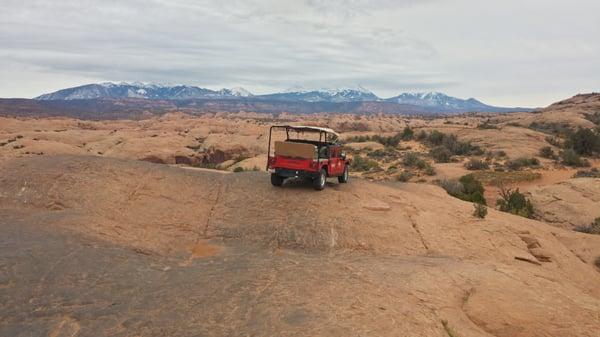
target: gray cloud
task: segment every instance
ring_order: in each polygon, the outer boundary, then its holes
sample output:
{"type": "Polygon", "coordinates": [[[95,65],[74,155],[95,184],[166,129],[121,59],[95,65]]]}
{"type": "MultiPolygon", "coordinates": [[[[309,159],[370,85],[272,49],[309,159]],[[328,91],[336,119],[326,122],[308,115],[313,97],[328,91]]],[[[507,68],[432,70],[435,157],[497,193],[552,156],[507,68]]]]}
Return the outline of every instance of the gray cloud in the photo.
{"type": "Polygon", "coordinates": [[[24,1],[4,0],[0,3],[0,72],[5,74],[0,82],[0,97],[21,96],[30,97],[68,85],[76,85],[94,81],[148,81],[192,84],[214,88],[242,85],[255,92],[279,90],[298,84],[317,87],[363,85],[385,97],[407,90],[439,90],[463,97],[474,96],[497,104],[516,105],[543,105],[580,91],[600,89],[600,46],[592,41],[600,31],[600,25],[591,13],[600,6],[593,1],[579,0],[571,2],[531,0],[530,4],[515,0],[505,1],[501,7],[470,0],[327,0],[249,0],[215,1],[207,0],[143,1],[139,0],[109,1],[24,1]],[[568,21],[564,16],[574,11],[578,13],[579,20],[568,21]],[[581,12],[572,9],[576,3],[589,9],[581,12]],[[527,14],[533,7],[537,11],[535,16],[527,14]]]}

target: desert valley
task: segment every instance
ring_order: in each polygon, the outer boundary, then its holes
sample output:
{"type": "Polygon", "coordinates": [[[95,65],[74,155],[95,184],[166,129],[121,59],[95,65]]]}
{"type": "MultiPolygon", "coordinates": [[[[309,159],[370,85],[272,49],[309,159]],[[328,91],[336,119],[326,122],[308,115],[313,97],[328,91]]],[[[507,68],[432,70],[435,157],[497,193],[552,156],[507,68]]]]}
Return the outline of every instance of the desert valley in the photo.
{"type": "Polygon", "coordinates": [[[600,328],[600,94],[582,94],[530,112],[379,113],[354,111],[350,113],[331,111],[310,113],[294,111],[268,112],[264,102],[254,103],[249,111],[239,111],[239,104],[190,112],[189,108],[147,106],[131,112],[130,101],[112,100],[112,114],[80,114],[32,101],[0,103],[0,302],[0,336],[86,336],[103,335],[126,336],[463,336],[599,336],[600,328]],[[271,186],[266,168],[269,126],[280,124],[325,126],[336,130],[351,162],[349,184],[329,181],[326,190],[318,192],[302,181],[290,180],[281,188],[271,186]],[[42,110],[30,114],[32,105],[42,110]]]}

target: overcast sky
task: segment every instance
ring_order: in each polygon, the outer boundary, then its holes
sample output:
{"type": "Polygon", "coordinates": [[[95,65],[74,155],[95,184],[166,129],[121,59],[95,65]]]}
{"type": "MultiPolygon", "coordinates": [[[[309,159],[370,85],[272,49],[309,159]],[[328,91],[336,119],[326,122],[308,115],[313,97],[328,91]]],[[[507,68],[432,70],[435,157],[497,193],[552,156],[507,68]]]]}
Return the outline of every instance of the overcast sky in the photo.
{"type": "Polygon", "coordinates": [[[474,97],[491,104],[507,106],[543,106],[581,92],[600,91],[600,0],[514,0],[492,1],[470,0],[171,0],[40,0],[0,0],[0,97],[29,97],[71,86],[104,81],[138,81],[196,85],[213,89],[241,86],[255,93],[278,91],[299,85],[307,87],[338,87],[362,85],[383,98],[407,91],[440,91],[462,98],[474,97]]]}

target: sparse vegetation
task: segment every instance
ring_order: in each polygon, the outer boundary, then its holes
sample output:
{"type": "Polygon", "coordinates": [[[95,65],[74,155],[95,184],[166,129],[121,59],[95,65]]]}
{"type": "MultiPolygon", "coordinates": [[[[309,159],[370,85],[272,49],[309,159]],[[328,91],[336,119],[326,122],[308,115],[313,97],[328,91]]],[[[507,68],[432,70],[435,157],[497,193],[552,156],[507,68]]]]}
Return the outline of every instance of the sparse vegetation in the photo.
{"type": "Polygon", "coordinates": [[[450,150],[443,146],[438,146],[432,149],[431,149],[429,153],[436,163],[447,163],[451,161],[452,157],[452,153],[450,150]]]}
{"type": "Polygon", "coordinates": [[[367,153],[367,156],[375,159],[388,161],[390,160],[397,159],[399,156],[397,151],[392,147],[387,146],[383,149],[378,149],[367,153]]]}
{"type": "Polygon", "coordinates": [[[562,148],[563,146],[563,145],[560,139],[556,137],[547,136],[545,140],[551,145],[555,146],[556,147],[562,148]]]}
{"type": "Polygon", "coordinates": [[[520,193],[519,189],[513,190],[509,188],[507,189],[501,186],[500,197],[496,203],[500,211],[506,212],[528,218],[533,218],[534,213],[534,209],[532,204],[530,200],[525,197],[522,193],[520,193]]]}
{"type": "Polygon", "coordinates": [[[480,123],[477,127],[477,129],[498,129],[498,127],[490,122],[490,119],[488,119],[482,123],[480,123]]]}
{"type": "Polygon", "coordinates": [[[488,211],[486,206],[478,203],[474,203],[474,209],[473,216],[483,219],[486,217],[488,211]]]}
{"type": "Polygon", "coordinates": [[[576,178],[600,178],[600,170],[597,168],[592,168],[592,169],[585,171],[587,170],[581,170],[577,171],[573,177],[576,178]]]}
{"type": "Polygon", "coordinates": [[[550,146],[546,146],[542,148],[541,147],[539,154],[542,158],[553,159],[557,159],[558,157],[554,151],[550,146]]]}
{"type": "Polygon", "coordinates": [[[371,141],[379,143],[387,147],[397,147],[401,140],[408,140],[408,138],[406,139],[403,137],[409,137],[409,134],[413,131],[408,127],[408,132],[406,127],[402,133],[396,133],[395,135],[391,136],[371,135],[373,136],[366,135],[356,136],[350,137],[345,140],[346,143],[355,142],[366,142],[371,141]]]}
{"type": "Polygon", "coordinates": [[[489,169],[489,164],[486,162],[479,159],[475,159],[471,158],[465,165],[465,167],[469,170],[485,170],[489,169]]]}
{"type": "Polygon", "coordinates": [[[564,146],[567,148],[573,149],[578,155],[587,156],[591,156],[595,154],[600,153],[600,135],[592,130],[584,128],[581,128],[576,131],[570,134],[564,146]]]}
{"type": "Polygon", "coordinates": [[[406,126],[403,130],[402,134],[401,135],[401,139],[405,141],[412,140],[414,137],[414,131],[408,126],[406,126]]]}
{"type": "Polygon", "coordinates": [[[433,176],[437,173],[436,172],[435,168],[428,163],[426,164],[428,164],[426,168],[424,169],[424,173],[429,176],[433,176]]]}
{"type": "Polygon", "coordinates": [[[538,159],[534,157],[529,158],[525,157],[521,157],[519,158],[510,160],[505,163],[506,168],[507,168],[514,171],[520,170],[527,167],[538,167],[540,163],[538,159]]]}
{"type": "Polygon", "coordinates": [[[600,235],[600,217],[597,217],[590,225],[584,226],[579,226],[575,228],[575,231],[581,232],[583,233],[600,235]]]}
{"type": "Polygon", "coordinates": [[[418,138],[432,148],[429,153],[437,163],[449,163],[454,155],[471,155],[469,154],[479,155],[483,153],[480,148],[468,142],[459,141],[455,135],[447,134],[434,130],[423,136],[420,134],[418,138]]]}
{"type": "Polygon", "coordinates": [[[582,159],[580,156],[575,150],[571,149],[566,149],[560,153],[561,161],[564,165],[576,167],[589,167],[590,163],[586,159],[582,159]]]}
{"type": "Polygon", "coordinates": [[[397,174],[396,179],[401,182],[407,182],[415,175],[409,171],[404,171],[398,175],[397,174]]]}
{"type": "Polygon", "coordinates": [[[529,125],[530,129],[541,132],[551,134],[557,136],[567,136],[572,132],[571,127],[568,123],[543,122],[542,122],[534,122],[529,125]]]}
{"type": "Polygon", "coordinates": [[[352,159],[350,166],[351,170],[359,172],[365,172],[381,170],[381,168],[377,162],[373,160],[366,158],[361,157],[363,156],[357,155],[352,159]]]}
{"type": "Polygon", "coordinates": [[[585,114],[585,118],[597,125],[600,125],[600,111],[595,111],[597,112],[585,114]]]}
{"type": "Polygon", "coordinates": [[[541,174],[537,172],[527,171],[478,171],[471,173],[479,180],[485,184],[492,184],[500,186],[504,184],[508,184],[521,182],[526,181],[532,181],[541,178],[541,174]]]}
{"type": "Polygon", "coordinates": [[[445,189],[447,193],[459,199],[472,202],[481,204],[486,206],[486,201],[484,197],[484,188],[480,181],[476,179],[474,175],[471,174],[461,177],[458,181],[454,180],[445,180],[441,182],[441,187],[445,189]]]}

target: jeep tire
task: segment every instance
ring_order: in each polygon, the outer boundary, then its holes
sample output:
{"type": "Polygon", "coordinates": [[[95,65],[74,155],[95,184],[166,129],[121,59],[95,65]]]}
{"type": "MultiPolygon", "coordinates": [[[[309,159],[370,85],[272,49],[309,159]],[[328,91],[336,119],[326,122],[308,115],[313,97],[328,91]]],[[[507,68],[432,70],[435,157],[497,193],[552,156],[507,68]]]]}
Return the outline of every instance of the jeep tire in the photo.
{"type": "Polygon", "coordinates": [[[313,186],[315,190],[322,190],[325,188],[326,184],[326,182],[327,174],[325,169],[323,169],[319,172],[318,176],[313,179],[313,186]]]}
{"type": "Polygon", "coordinates": [[[281,176],[276,173],[272,173],[271,176],[271,182],[273,186],[282,186],[283,183],[285,178],[281,176]]]}
{"type": "Polygon", "coordinates": [[[349,171],[348,165],[345,165],[344,170],[342,174],[343,175],[338,176],[338,182],[341,183],[347,183],[349,178],[349,174],[348,169],[349,171]]]}

